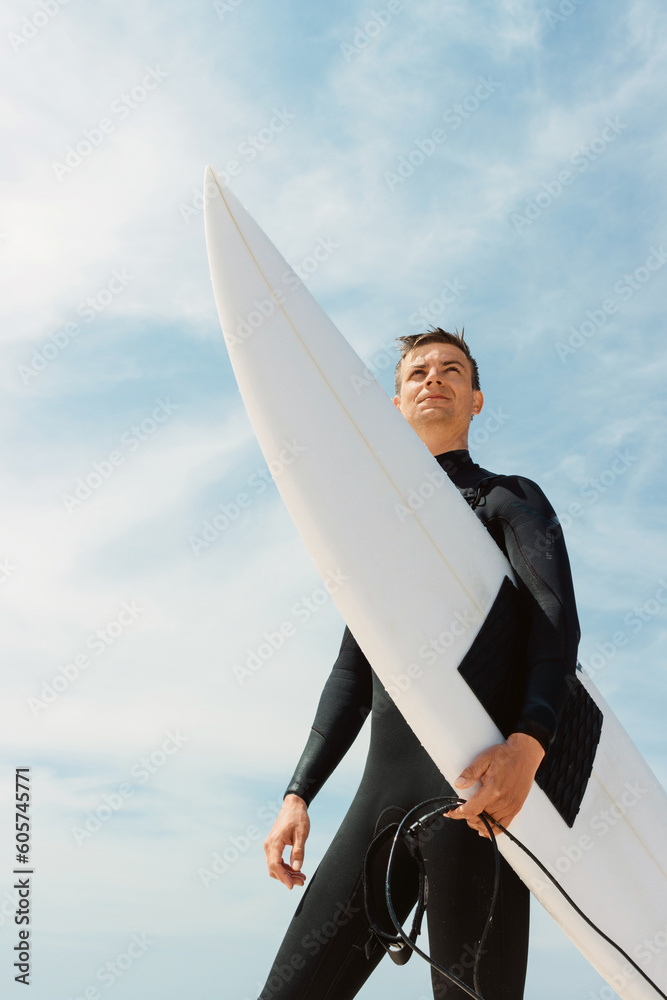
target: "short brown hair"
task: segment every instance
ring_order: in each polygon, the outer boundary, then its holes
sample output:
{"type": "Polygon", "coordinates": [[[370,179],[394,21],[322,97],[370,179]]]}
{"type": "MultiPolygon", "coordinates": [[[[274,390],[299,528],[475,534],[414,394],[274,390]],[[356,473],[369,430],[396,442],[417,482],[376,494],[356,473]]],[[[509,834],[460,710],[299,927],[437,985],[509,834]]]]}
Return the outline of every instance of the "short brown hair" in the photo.
{"type": "Polygon", "coordinates": [[[413,335],[407,335],[397,338],[397,344],[400,350],[400,355],[395,372],[395,389],[396,395],[400,395],[402,380],[402,369],[403,361],[408,354],[416,348],[431,343],[443,343],[450,344],[461,350],[470,362],[472,373],[472,390],[480,390],[479,373],[477,363],[471,354],[468,345],[464,339],[464,326],[461,333],[450,333],[438,327],[432,327],[425,333],[413,335]]]}

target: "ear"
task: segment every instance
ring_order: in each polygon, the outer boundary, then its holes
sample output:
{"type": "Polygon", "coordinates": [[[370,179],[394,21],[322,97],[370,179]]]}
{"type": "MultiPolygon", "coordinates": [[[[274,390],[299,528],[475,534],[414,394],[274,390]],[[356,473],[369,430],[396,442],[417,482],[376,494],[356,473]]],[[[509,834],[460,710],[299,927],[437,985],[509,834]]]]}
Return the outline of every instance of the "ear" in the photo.
{"type": "Polygon", "coordinates": [[[401,409],[400,400],[400,396],[396,396],[392,399],[394,404],[399,410],[400,411],[401,409]]]}
{"type": "Polygon", "coordinates": [[[473,390],[473,406],[472,411],[473,415],[478,415],[481,411],[483,406],[484,400],[483,393],[479,390],[473,390]]]}

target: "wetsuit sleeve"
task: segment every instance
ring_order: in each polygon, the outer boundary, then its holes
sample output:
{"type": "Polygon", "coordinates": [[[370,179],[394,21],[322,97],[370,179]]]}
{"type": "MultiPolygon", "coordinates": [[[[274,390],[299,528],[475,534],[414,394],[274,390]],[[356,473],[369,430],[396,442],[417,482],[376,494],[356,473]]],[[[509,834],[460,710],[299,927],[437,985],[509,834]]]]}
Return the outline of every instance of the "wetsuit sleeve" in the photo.
{"type": "Polygon", "coordinates": [[[337,660],[324,687],[307,743],[285,794],[293,793],[299,795],[308,805],[345,755],[357,736],[372,706],[372,672],[368,662],[350,631],[346,628],[337,660]]]}
{"type": "Polygon", "coordinates": [[[575,672],[580,633],[569,561],[561,528],[554,510],[538,485],[522,477],[507,477],[507,486],[494,519],[493,529],[502,531],[502,538],[496,539],[504,550],[515,572],[517,584],[526,610],[525,685],[523,704],[513,731],[526,733],[537,739],[546,751],[553,740],[569,688],[568,682],[575,672]]]}

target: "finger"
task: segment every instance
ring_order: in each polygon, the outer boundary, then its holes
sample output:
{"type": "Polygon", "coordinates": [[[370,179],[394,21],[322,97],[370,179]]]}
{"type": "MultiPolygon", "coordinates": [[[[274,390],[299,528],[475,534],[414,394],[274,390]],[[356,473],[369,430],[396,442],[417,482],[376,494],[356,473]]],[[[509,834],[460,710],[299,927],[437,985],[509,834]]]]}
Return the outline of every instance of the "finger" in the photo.
{"type": "Polygon", "coordinates": [[[483,822],[480,829],[479,833],[488,839],[490,839],[492,835],[495,838],[500,831],[494,825],[490,818],[487,821],[489,825],[488,828],[483,822]],[[488,832],[490,827],[491,833],[488,832]]]}
{"type": "MultiPolygon", "coordinates": [[[[494,817],[494,819],[497,818],[499,823],[506,829],[507,829],[517,814],[518,811],[506,814],[500,817],[494,817]]],[[[497,835],[503,832],[499,827],[492,823],[492,825],[497,835]]]]}
{"type": "Polygon", "coordinates": [[[288,888],[291,889],[293,884],[291,879],[286,871],[282,867],[278,867],[272,874],[272,877],[274,877],[288,888]]]}
{"type": "Polygon", "coordinates": [[[492,830],[494,836],[496,837],[504,832],[497,824],[501,824],[502,827],[506,829],[513,820],[519,810],[514,810],[508,813],[503,813],[501,808],[496,808],[492,809],[488,808],[484,810],[486,818],[492,830]]]}
{"type": "MultiPolygon", "coordinates": [[[[283,876],[289,880],[289,889],[296,885],[300,887],[304,884],[306,876],[302,872],[294,870],[284,862],[281,862],[283,876]]],[[[283,884],[287,884],[286,880],[283,884]]]]}
{"type": "Polygon", "coordinates": [[[454,783],[457,788],[465,788],[469,787],[482,777],[489,765],[489,756],[485,753],[478,756],[469,766],[464,769],[454,783]]]}
{"type": "Polygon", "coordinates": [[[282,856],[285,845],[282,840],[273,840],[265,842],[265,849],[267,861],[267,865],[270,875],[282,881],[281,877],[283,862],[282,856]]]}
{"type": "Polygon", "coordinates": [[[302,866],[305,852],[303,845],[300,841],[295,841],[295,844],[292,848],[290,858],[290,865],[293,870],[299,871],[302,866]]]}
{"type": "Polygon", "coordinates": [[[455,818],[469,819],[478,816],[481,812],[490,810],[493,799],[493,793],[483,787],[464,804],[460,806],[450,814],[455,818]]]}
{"type": "Polygon", "coordinates": [[[481,836],[488,838],[489,834],[486,826],[480,816],[472,817],[466,821],[469,827],[481,836]]]}
{"type": "Polygon", "coordinates": [[[284,861],[282,861],[281,864],[284,870],[288,872],[291,876],[298,877],[306,877],[301,870],[293,868],[290,864],[288,864],[284,861]]]}
{"type": "Polygon", "coordinates": [[[478,765],[476,763],[463,770],[454,783],[455,787],[464,789],[472,786],[480,777],[485,772],[485,767],[478,765]]]}
{"type": "Polygon", "coordinates": [[[290,891],[293,887],[294,883],[289,873],[286,869],[285,863],[281,860],[279,869],[277,869],[276,878],[284,884],[290,891]]]}
{"type": "Polygon", "coordinates": [[[475,830],[478,832],[482,832],[485,828],[483,823],[478,816],[474,816],[469,818],[466,820],[467,824],[470,828],[475,830]]]}
{"type": "Polygon", "coordinates": [[[450,818],[457,820],[466,820],[473,817],[477,813],[471,813],[463,811],[465,807],[461,806],[454,810],[452,810],[444,815],[450,818]]]}
{"type": "Polygon", "coordinates": [[[272,841],[265,844],[265,849],[267,864],[270,870],[275,870],[281,862],[283,850],[285,845],[280,841],[272,841]]]}
{"type": "Polygon", "coordinates": [[[271,830],[264,843],[264,849],[267,861],[275,861],[282,857],[282,852],[285,845],[285,839],[271,830]]]}

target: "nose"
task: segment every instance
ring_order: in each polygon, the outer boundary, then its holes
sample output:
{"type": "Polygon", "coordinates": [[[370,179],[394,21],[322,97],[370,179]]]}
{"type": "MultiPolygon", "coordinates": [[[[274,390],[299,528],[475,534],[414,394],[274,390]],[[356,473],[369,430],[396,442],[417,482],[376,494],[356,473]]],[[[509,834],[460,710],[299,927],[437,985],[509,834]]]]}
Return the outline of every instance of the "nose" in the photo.
{"type": "Polygon", "coordinates": [[[434,368],[428,374],[425,381],[427,385],[429,385],[434,382],[436,382],[441,385],[443,384],[442,378],[438,370],[434,368]]]}

